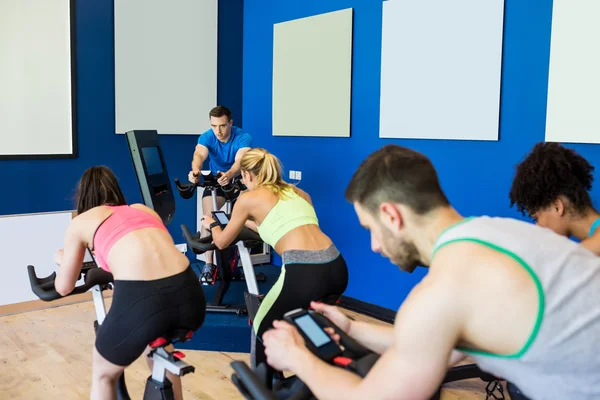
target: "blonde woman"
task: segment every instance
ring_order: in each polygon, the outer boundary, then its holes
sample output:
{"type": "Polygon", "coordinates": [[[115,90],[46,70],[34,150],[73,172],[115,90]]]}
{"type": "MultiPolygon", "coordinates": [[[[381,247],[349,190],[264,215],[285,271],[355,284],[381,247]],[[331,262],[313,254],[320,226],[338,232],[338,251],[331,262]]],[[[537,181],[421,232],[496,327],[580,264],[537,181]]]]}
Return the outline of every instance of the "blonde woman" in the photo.
{"type": "MultiPolygon", "coordinates": [[[[321,231],[310,197],[306,192],[284,181],[279,160],[272,154],[261,148],[254,148],[245,153],[240,162],[242,180],[248,190],[239,196],[232,211],[229,222],[222,230],[210,215],[203,215],[203,226],[211,231],[214,244],[220,249],[227,248],[246,224],[256,230],[264,242],[272,246],[282,259],[282,267],[280,277],[263,300],[253,322],[253,330],[260,341],[264,332],[272,327],[273,320],[282,318],[284,313],[300,307],[308,308],[311,301],[318,301],[327,297],[341,296],[347,287],[348,275],[346,262],[330,238],[321,231]]],[[[255,365],[264,361],[264,354],[262,348],[256,351],[255,365]]]]}

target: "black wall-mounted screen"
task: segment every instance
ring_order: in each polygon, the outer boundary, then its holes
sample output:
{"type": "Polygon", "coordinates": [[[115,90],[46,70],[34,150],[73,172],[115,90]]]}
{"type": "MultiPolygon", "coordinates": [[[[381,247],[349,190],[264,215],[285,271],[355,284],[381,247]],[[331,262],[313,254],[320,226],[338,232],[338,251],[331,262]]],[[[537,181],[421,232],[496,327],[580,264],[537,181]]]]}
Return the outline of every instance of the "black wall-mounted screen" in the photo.
{"type": "Polygon", "coordinates": [[[159,150],[157,147],[142,147],[142,152],[144,161],[148,175],[153,175],[163,173],[164,171],[161,160],[159,150]]]}

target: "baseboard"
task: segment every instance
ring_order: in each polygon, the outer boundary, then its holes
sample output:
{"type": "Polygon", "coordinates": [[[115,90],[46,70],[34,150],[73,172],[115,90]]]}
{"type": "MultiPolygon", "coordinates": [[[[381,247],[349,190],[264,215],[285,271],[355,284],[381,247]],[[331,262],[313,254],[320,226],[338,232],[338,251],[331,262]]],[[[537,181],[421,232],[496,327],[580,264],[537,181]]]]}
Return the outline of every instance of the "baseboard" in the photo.
{"type": "Polygon", "coordinates": [[[357,299],[345,296],[342,296],[340,300],[338,305],[343,308],[363,314],[388,323],[393,324],[396,316],[396,311],[370,303],[365,302],[357,299]]]}
{"type": "MultiPolygon", "coordinates": [[[[92,292],[87,292],[82,294],[69,296],[55,301],[47,302],[40,300],[36,300],[0,306],[0,317],[9,315],[34,311],[53,308],[61,306],[85,302],[93,301],[92,292]]],[[[106,299],[112,297],[112,291],[104,291],[102,296],[106,299]]]]}

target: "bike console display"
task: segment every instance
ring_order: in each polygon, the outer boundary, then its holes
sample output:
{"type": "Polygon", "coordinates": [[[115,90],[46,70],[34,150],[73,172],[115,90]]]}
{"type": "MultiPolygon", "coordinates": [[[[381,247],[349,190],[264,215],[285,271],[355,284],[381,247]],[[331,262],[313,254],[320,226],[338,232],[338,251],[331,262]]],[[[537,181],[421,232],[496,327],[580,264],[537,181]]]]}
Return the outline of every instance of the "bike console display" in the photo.
{"type": "Polygon", "coordinates": [[[304,309],[297,309],[284,314],[284,320],[295,326],[304,338],[307,346],[313,353],[318,355],[322,359],[326,361],[330,361],[343,353],[341,348],[338,345],[328,334],[321,325],[315,320],[310,312],[304,309]]]}
{"type": "Polygon", "coordinates": [[[144,203],[149,207],[155,210],[160,216],[165,225],[169,224],[174,216],[175,208],[175,200],[160,147],[157,131],[149,130],[136,130],[126,132],[126,136],[144,203]]]}

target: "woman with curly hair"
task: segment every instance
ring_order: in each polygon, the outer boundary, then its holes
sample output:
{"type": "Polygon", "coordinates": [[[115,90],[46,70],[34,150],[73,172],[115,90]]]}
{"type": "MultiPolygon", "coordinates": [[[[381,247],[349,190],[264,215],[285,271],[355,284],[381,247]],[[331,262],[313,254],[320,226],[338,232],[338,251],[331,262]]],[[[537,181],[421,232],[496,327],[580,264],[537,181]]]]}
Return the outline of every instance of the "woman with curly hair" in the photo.
{"type": "Polygon", "coordinates": [[[583,157],[573,150],[569,149],[558,143],[552,143],[540,142],[535,145],[529,154],[516,168],[516,172],[509,195],[512,206],[516,205],[517,209],[524,215],[528,215],[534,219],[538,225],[549,228],[562,235],[579,239],[582,245],[600,256],[600,219],[600,215],[593,206],[589,193],[592,187],[594,167],[583,157]]]}

